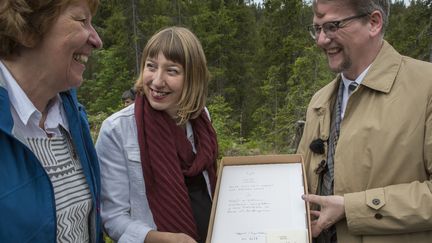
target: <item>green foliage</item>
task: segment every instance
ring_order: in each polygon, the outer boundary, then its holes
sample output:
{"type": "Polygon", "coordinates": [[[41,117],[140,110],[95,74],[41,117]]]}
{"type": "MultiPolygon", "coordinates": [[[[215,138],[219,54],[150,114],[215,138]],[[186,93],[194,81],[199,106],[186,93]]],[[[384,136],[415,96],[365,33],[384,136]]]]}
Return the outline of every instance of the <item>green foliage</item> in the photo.
{"type": "Polygon", "coordinates": [[[212,123],[218,135],[219,151],[220,155],[226,154],[226,151],[229,150],[238,139],[238,133],[239,123],[231,119],[232,109],[225,100],[223,96],[214,96],[209,102],[208,109],[212,119],[212,123]]]}
{"type": "Polygon", "coordinates": [[[395,3],[392,7],[392,12],[390,16],[390,24],[386,36],[387,39],[400,53],[419,59],[432,62],[432,1],[411,1],[411,4],[407,8],[404,4],[403,1],[395,3]]]}
{"type": "Polygon", "coordinates": [[[79,92],[82,101],[86,102],[86,107],[89,113],[108,112],[112,112],[119,109],[121,106],[121,94],[133,85],[133,80],[131,76],[131,71],[126,62],[122,57],[119,53],[116,47],[111,47],[113,48],[98,51],[95,55],[99,62],[99,72],[95,74],[93,79],[86,81],[86,84],[81,87],[79,92]]]}
{"type": "Polygon", "coordinates": [[[95,18],[95,22],[100,24],[99,33],[104,42],[104,48],[95,52],[93,56],[86,82],[80,88],[78,93],[80,101],[84,103],[89,114],[111,113],[117,110],[121,107],[121,94],[126,90],[132,88],[134,81],[134,60],[133,49],[130,44],[131,40],[131,33],[128,22],[127,13],[122,11],[124,8],[124,1],[108,1],[101,4],[100,13],[108,16],[105,21],[95,18]]]}
{"type": "Polygon", "coordinates": [[[110,114],[105,112],[99,112],[97,113],[88,115],[88,119],[90,123],[91,134],[93,141],[96,141],[98,136],[98,131],[100,130],[102,123],[110,114]]]}
{"type": "Polygon", "coordinates": [[[104,242],[107,243],[113,243],[115,242],[111,239],[105,234],[104,233],[103,238],[104,242]]]}

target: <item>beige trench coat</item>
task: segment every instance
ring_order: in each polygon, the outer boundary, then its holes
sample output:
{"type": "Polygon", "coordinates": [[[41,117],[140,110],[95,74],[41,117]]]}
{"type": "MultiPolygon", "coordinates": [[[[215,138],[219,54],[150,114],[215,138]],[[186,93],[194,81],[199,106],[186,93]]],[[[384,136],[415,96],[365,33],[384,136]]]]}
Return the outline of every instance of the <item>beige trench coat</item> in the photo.
{"type": "MultiPolygon", "coordinates": [[[[335,195],[344,195],[346,218],[337,223],[338,243],[345,243],[432,243],[432,237],[432,64],[403,56],[396,52],[385,40],[382,49],[370,68],[362,83],[349,99],[341,126],[340,135],[334,158],[335,167],[334,190],[335,195]]],[[[325,154],[315,154],[309,148],[310,143],[317,138],[327,140],[329,136],[330,120],[332,109],[340,78],[340,76],[316,93],[309,104],[303,136],[297,152],[304,155],[309,191],[315,194],[318,186],[318,176],[314,171],[322,160],[326,160],[328,146],[325,142],[325,154]]]]}

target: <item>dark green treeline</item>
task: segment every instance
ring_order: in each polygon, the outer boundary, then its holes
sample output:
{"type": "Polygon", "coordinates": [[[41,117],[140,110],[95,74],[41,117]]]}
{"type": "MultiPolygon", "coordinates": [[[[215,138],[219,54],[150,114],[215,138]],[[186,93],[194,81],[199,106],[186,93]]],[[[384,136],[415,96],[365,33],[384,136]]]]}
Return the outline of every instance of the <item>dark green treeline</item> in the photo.
{"type": "MultiPolygon", "coordinates": [[[[215,0],[102,0],[98,13],[94,18],[94,23],[104,42],[103,49],[95,53],[88,66],[85,83],[79,90],[80,101],[86,106],[94,135],[96,136],[102,120],[121,108],[121,93],[132,86],[137,76],[137,68],[143,47],[150,36],[162,27],[174,25],[189,27],[198,37],[204,48],[212,77],[210,82],[208,106],[219,140],[221,155],[231,155],[261,153],[289,153],[295,150],[298,130],[300,121],[305,119],[305,110],[312,95],[320,88],[332,80],[335,75],[328,70],[325,58],[315,46],[306,29],[313,19],[310,5],[298,0],[265,0],[263,5],[254,4],[253,1],[215,0]]],[[[427,61],[432,61],[432,0],[426,1],[412,1],[408,7],[400,0],[392,4],[390,22],[385,38],[403,54],[427,61]]]]}

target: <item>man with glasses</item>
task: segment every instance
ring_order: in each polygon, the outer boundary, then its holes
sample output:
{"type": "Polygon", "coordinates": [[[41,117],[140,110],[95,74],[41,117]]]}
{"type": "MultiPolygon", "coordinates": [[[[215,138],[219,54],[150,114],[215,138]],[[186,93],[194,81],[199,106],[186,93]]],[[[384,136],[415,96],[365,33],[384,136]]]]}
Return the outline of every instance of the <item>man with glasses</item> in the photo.
{"type": "Polygon", "coordinates": [[[390,1],[386,0],[314,0],[313,5],[314,16],[313,23],[309,28],[310,34],[327,57],[330,69],[338,74],[336,79],[317,92],[312,99],[307,111],[305,128],[298,152],[304,155],[309,190],[311,194],[303,196],[304,200],[311,203],[312,233],[316,242],[365,243],[403,243],[412,242],[421,243],[432,242],[432,64],[400,55],[383,37],[388,20],[390,1]]]}

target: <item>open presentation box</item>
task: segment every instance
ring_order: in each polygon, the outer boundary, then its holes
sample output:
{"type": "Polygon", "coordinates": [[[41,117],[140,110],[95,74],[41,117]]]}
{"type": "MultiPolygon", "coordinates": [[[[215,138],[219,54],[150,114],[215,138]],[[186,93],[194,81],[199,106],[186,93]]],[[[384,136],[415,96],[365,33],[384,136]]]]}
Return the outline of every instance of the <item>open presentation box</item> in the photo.
{"type": "Polygon", "coordinates": [[[293,155],[272,155],[225,157],[222,160],[219,168],[218,177],[212,208],[206,243],[312,243],[310,226],[309,205],[301,199],[301,195],[307,193],[307,185],[304,170],[302,155],[291,154],[293,155]]]}

